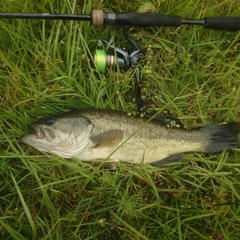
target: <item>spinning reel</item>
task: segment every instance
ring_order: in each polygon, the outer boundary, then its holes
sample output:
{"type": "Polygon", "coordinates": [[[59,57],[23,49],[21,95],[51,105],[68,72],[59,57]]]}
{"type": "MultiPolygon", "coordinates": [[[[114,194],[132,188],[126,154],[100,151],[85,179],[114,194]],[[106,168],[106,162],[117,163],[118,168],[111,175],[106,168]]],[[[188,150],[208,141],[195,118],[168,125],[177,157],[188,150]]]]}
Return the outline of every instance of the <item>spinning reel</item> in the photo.
{"type": "Polygon", "coordinates": [[[123,35],[130,44],[131,45],[131,49],[127,51],[124,47],[123,49],[114,46],[114,44],[110,44],[108,40],[102,39],[98,39],[97,46],[98,48],[92,53],[93,61],[98,71],[102,72],[108,68],[116,69],[118,65],[121,68],[125,71],[129,70],[131,68],[133,69],[137,87],[137,91],[136,98],[137,108],[139,112],[143,112],[147,108],[147,104],[142,100],[141,95],[141,79],[140,81],[141,75],[139,65],[140,62],[143,57],[143,53],[139,46],[128,34],[128,28],[125,26],[123,29],[123,35]]]}

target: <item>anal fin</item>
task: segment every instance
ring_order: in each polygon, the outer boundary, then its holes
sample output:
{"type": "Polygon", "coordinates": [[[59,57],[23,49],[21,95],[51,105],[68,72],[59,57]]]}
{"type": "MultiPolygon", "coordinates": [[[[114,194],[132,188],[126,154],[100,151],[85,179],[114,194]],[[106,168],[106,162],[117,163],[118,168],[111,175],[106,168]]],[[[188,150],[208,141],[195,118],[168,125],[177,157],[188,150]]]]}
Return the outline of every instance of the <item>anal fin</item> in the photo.
{"type": "Polygon", "coordinates": [[[153,166],[163,166],[167,165],[174,164],[181,161],[183,157],[183,154],[173,154],[175,155],[171,155],[170,157],[157,161],[153,163],[150,164],[153,166]]]}

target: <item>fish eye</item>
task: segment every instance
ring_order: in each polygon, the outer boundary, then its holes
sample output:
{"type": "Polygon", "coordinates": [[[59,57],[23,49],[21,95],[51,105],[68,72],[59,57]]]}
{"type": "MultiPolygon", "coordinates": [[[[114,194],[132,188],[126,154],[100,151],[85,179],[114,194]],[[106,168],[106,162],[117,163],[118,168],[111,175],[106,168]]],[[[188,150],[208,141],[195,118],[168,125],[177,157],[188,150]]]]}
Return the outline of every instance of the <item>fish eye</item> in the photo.
{"type": "Polygon", "coordinates": [[[53,126],[55,122],[53,119],[46,119],[45,124],[48,126],[53,126]]]}

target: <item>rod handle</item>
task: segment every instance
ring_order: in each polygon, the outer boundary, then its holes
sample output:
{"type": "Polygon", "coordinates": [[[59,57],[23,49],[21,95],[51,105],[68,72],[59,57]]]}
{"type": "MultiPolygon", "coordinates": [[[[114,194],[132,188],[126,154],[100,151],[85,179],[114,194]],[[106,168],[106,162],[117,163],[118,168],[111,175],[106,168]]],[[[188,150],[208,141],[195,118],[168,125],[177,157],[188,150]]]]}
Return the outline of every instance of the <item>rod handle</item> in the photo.
{"type": "Polygon", "coordinates": [[[117,13],[119,14],[115,14],[115,20],[114,25],[126,25],[130,26],[149,27],[154,27],[169,26],[173,26],[177,27],[181,25],[181,18],[180,16],[166,15],[159,14],[145,13],[117,13]]]}
{"type": "Polygon", "coordinates": [[[204,27],[206,28],[210,28],[214,29],[223,30],[236,31],[240,30],[240,17],[207,17],[205,18],[204,19],[205,23],[204,27]]]}
{"type": "Polygon", "coordinates": [[[127,12],[123,13],[112,13],[104,12],[100,10],[93,10],[91,13],[91,24],[97,26],[109,25],[126,26],[152,27],[170,26],[174,26],[177,27],[181,25],[182,21],[180,16],[170,15],[155,14],[149,13],[131,13],[127,12]]]}
{"type": "Polygon", "coordinates": [[[90,16],[91,21],[91,25],[96,26],[103,26],[104,24],[104,12],[101,10],[92,10],[91,13],[91,18],[90,16]]]}

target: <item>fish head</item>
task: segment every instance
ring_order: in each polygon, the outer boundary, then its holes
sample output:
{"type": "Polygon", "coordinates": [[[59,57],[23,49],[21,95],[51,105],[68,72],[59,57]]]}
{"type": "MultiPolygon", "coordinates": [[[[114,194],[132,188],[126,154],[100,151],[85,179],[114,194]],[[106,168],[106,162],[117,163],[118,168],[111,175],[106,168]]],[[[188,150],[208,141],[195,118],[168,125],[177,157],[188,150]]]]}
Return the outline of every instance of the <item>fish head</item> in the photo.
{"type": "Polygon", "coordinates": [[[91,121],[87,118],[76,112],[69,112],[71,113],[64,114],[42,119],[39,121],[31,124],[30,127],[33,129],[34,133],[24,135],[19,139],[23,142],[41,151],[46,152],[53,153],[65,158],[71,158],[78,155],[89,144],[91,131],[93,127],[91,121]]]}

